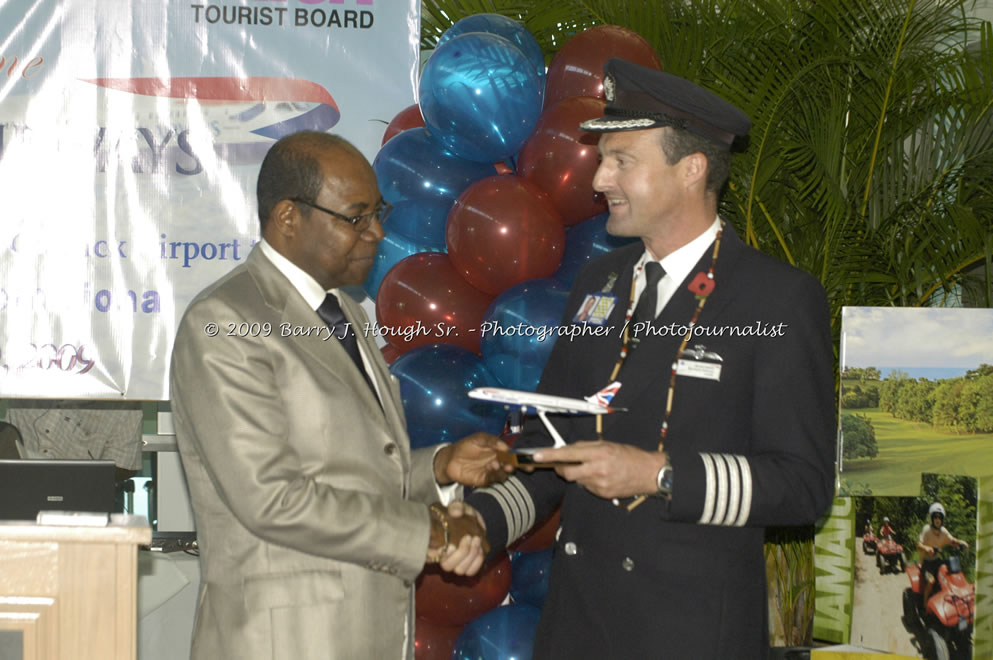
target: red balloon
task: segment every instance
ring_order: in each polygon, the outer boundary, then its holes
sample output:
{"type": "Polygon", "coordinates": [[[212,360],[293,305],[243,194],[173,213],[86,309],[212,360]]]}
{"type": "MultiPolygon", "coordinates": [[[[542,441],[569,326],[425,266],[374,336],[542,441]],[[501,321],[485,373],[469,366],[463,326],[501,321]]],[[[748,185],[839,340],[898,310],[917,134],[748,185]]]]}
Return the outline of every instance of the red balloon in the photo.
{"type": "Polygon", "coordinates": [[[534,131],[521,150],[518,159],[518,174],[536,185],[549,196],[567,226],[579,223],[608,209],[602,195],[595,195],[592,183],[599,161],[597,146],[599,134],[583,131],[579,126],[581,122],[602,116],[605,101],[592,97],[570,97],[546,108],[540,116],[534,131]]]}
{"type": "Polygon", "coordinates": [[[404,258],[388,271],[380,284],[375,301],[377,322],[385,340],[403,353],[418,346],[441,343],[457,345],[480,354],[480,328],[487,309],[494,296],[474,288],[459,274],[446,254],[438,252],[422,252],[404,258]]]}
{"type": "Polygon", "coordinates": [[[498,294],[516,284],[533,279],[553,276],[560,264],[565,243],[565,232],[560,215],[547,195],[531,182],[516,176],[493,176],[475,182],[459,196],[448,215],[446,239],[452,263],[471,285],[492,294],[498,294]]]}
{"type": "Polygon", "coordinates": [[[535,552],[548,549],[552,547],[555,541],[555,536],[559,527],[560,521],[560,506],[543,522],[537,525],[511,545],[509,549],[518,552],[535,552]]]}
{"type": "Polygon", "coordinates": [[[509,592],[511,581],[511,565],[509,555],[505,552],[491,562],[475,577],[459,576],[442,571],[436,566],[427,565],[418,578],[415,595],[415,607],[419,619],[426,619],[438,624],[453,626],[461,626],[501,604],[509,592]]]}
{"type": "Polygon", "coordinates": [[[502,161],[500,161],[493,164],[497,173],[501,175],[513,174],[516,172],[508,164],[502,161]]]}
{"type": "Polygon", "coordinates": [[[387,126],[381,145],[385,145],[386,142],[395,135],[407,129],[425,126],[425,124],[418,104],[413,104],[400,111],[391,121],[387,126]]]}
{"type": "Polygon", "coordinates": [[[415,660],[450,660],[456,639],[464,626],[451,626],[435,623],[417,616],[415,623],[415,639],[414,644],[415,660]]]}
{"type": "Polygon", "coordinates": [[[625,27],[614,25],[600,25],[588,29],[568,40],[550,62],[546,77],[545,98],[545,107],[572,96],[588,96],[604,98],[602,82],[604,62],[613,57],[618,57],[650,68],[661,69],[661,63],[653,47],[637,33],[625,27]]]}

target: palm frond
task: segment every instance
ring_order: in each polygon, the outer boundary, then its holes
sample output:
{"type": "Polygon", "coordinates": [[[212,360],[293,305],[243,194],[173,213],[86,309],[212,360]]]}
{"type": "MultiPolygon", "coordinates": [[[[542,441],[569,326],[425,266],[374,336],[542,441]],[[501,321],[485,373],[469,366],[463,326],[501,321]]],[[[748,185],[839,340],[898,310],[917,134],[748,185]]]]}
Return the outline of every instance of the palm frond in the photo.
{"type": "MultiPolygon", "coordinates": [[[[924,304],[939,290],[951,290],[966,278],[971,267],[984,266],[986,281],[993,279],[988,267],[993,221],[993,193],[988,174],[993,146],[993,41],[989,24],[969,18],[966,0],[666,0],[649,3],[632,0],[541,0],[529,3],[500,0],[424,0],[423,45],[431,48],[444,29],[464,16],[492,11],[520,20],[535,35],[550,60],[568,38],[595,24],[615,24],[635,30],[654,46],[666,70],[699,82],[743,109],[753,120],[750,149],[735,159],[729,189],[720,207],[750,243],[812,272],[826,285],[836,312],[843,305],[924,304]]],[[[988,286],[984,298],[993,299],[988,286]]]]}

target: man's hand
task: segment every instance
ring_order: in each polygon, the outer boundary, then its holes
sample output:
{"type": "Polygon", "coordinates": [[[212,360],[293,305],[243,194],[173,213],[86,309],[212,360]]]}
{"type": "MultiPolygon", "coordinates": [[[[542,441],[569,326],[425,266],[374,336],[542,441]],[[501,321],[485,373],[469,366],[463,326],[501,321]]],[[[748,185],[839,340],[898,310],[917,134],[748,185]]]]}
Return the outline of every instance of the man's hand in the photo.
{"type": "MultiPolygon", "coordinates": [[[[474,519],[484,534],[484,541],[486,528],[485,521],[478,511],[464,501],[457,500],[450,503],[448,507],[448,513],[451,519],[466,517],[474,519]]],[[[488,542],[485,550],[489,551],[488,542]]]]}
{"type": "Polygon", "coordinates": [[[506,452],[510,448],[502,440],[491,434],[478,432],[462,439],[454,445],[449,445],[439,450],[435,457],[434,469],[436,481],[443,486],[455,482],[471,486],[484,486],[497,481],[502,481],[514,469],[512,465],[501,463],[498,459],[498,452],[506,452]]]}
{"type": "Polygon", "coordinates": [[[550,448],[534,453],[534,462],[580,461],[578,465],[559,465],[554,470],[563,478],[577,483],[593,494],[603,498],[619,498],[654,493],[657,489],[656,480],[659,470],[665,465],[665,455],[659,452],[650,452],[630,445],[601,441],[582,441],[557,449],[550,448]]]}
{"type": "Polygon", "coordinates": [[[438,561],[442,570],[460,575],[475,575],[481,568],[490,548],[485,532],[481,516],[469,506],[461,502],[452,502],[447,512],[438,505],[432,505],[432,533],[428,553],[428,561],[438,561]],[[448,545],[442,548],[436,531],[443,531],[447,527],[448,545]],[[437,530],[436,523],[443,529],[437,530]]]}

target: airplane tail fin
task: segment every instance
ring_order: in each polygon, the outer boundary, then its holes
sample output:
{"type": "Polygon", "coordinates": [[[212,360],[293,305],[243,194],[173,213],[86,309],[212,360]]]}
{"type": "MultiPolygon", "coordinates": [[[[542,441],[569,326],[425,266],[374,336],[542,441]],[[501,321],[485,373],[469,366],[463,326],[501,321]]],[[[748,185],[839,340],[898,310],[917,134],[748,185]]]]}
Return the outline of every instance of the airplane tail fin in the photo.
{"type": "Polygon", "coordinates": [[[608,406],[622,385],[619,381],[614,381],[596,393],[585,398],[586,402],[597,404],[606,407],[608,406]]]}

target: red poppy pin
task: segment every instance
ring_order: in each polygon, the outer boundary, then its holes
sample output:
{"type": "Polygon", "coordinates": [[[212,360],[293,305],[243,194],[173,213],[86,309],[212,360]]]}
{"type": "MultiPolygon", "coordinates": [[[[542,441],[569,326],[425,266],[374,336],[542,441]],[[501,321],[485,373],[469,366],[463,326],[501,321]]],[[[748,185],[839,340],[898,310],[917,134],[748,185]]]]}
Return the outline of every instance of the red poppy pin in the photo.
{"type": "Polygon", "coordinates": [[[709,295],[714,288],[715,284],[713,279],[703,272],[698,272],[688,287],[690,291],[699,297],[705,297],[709,295]]]}

